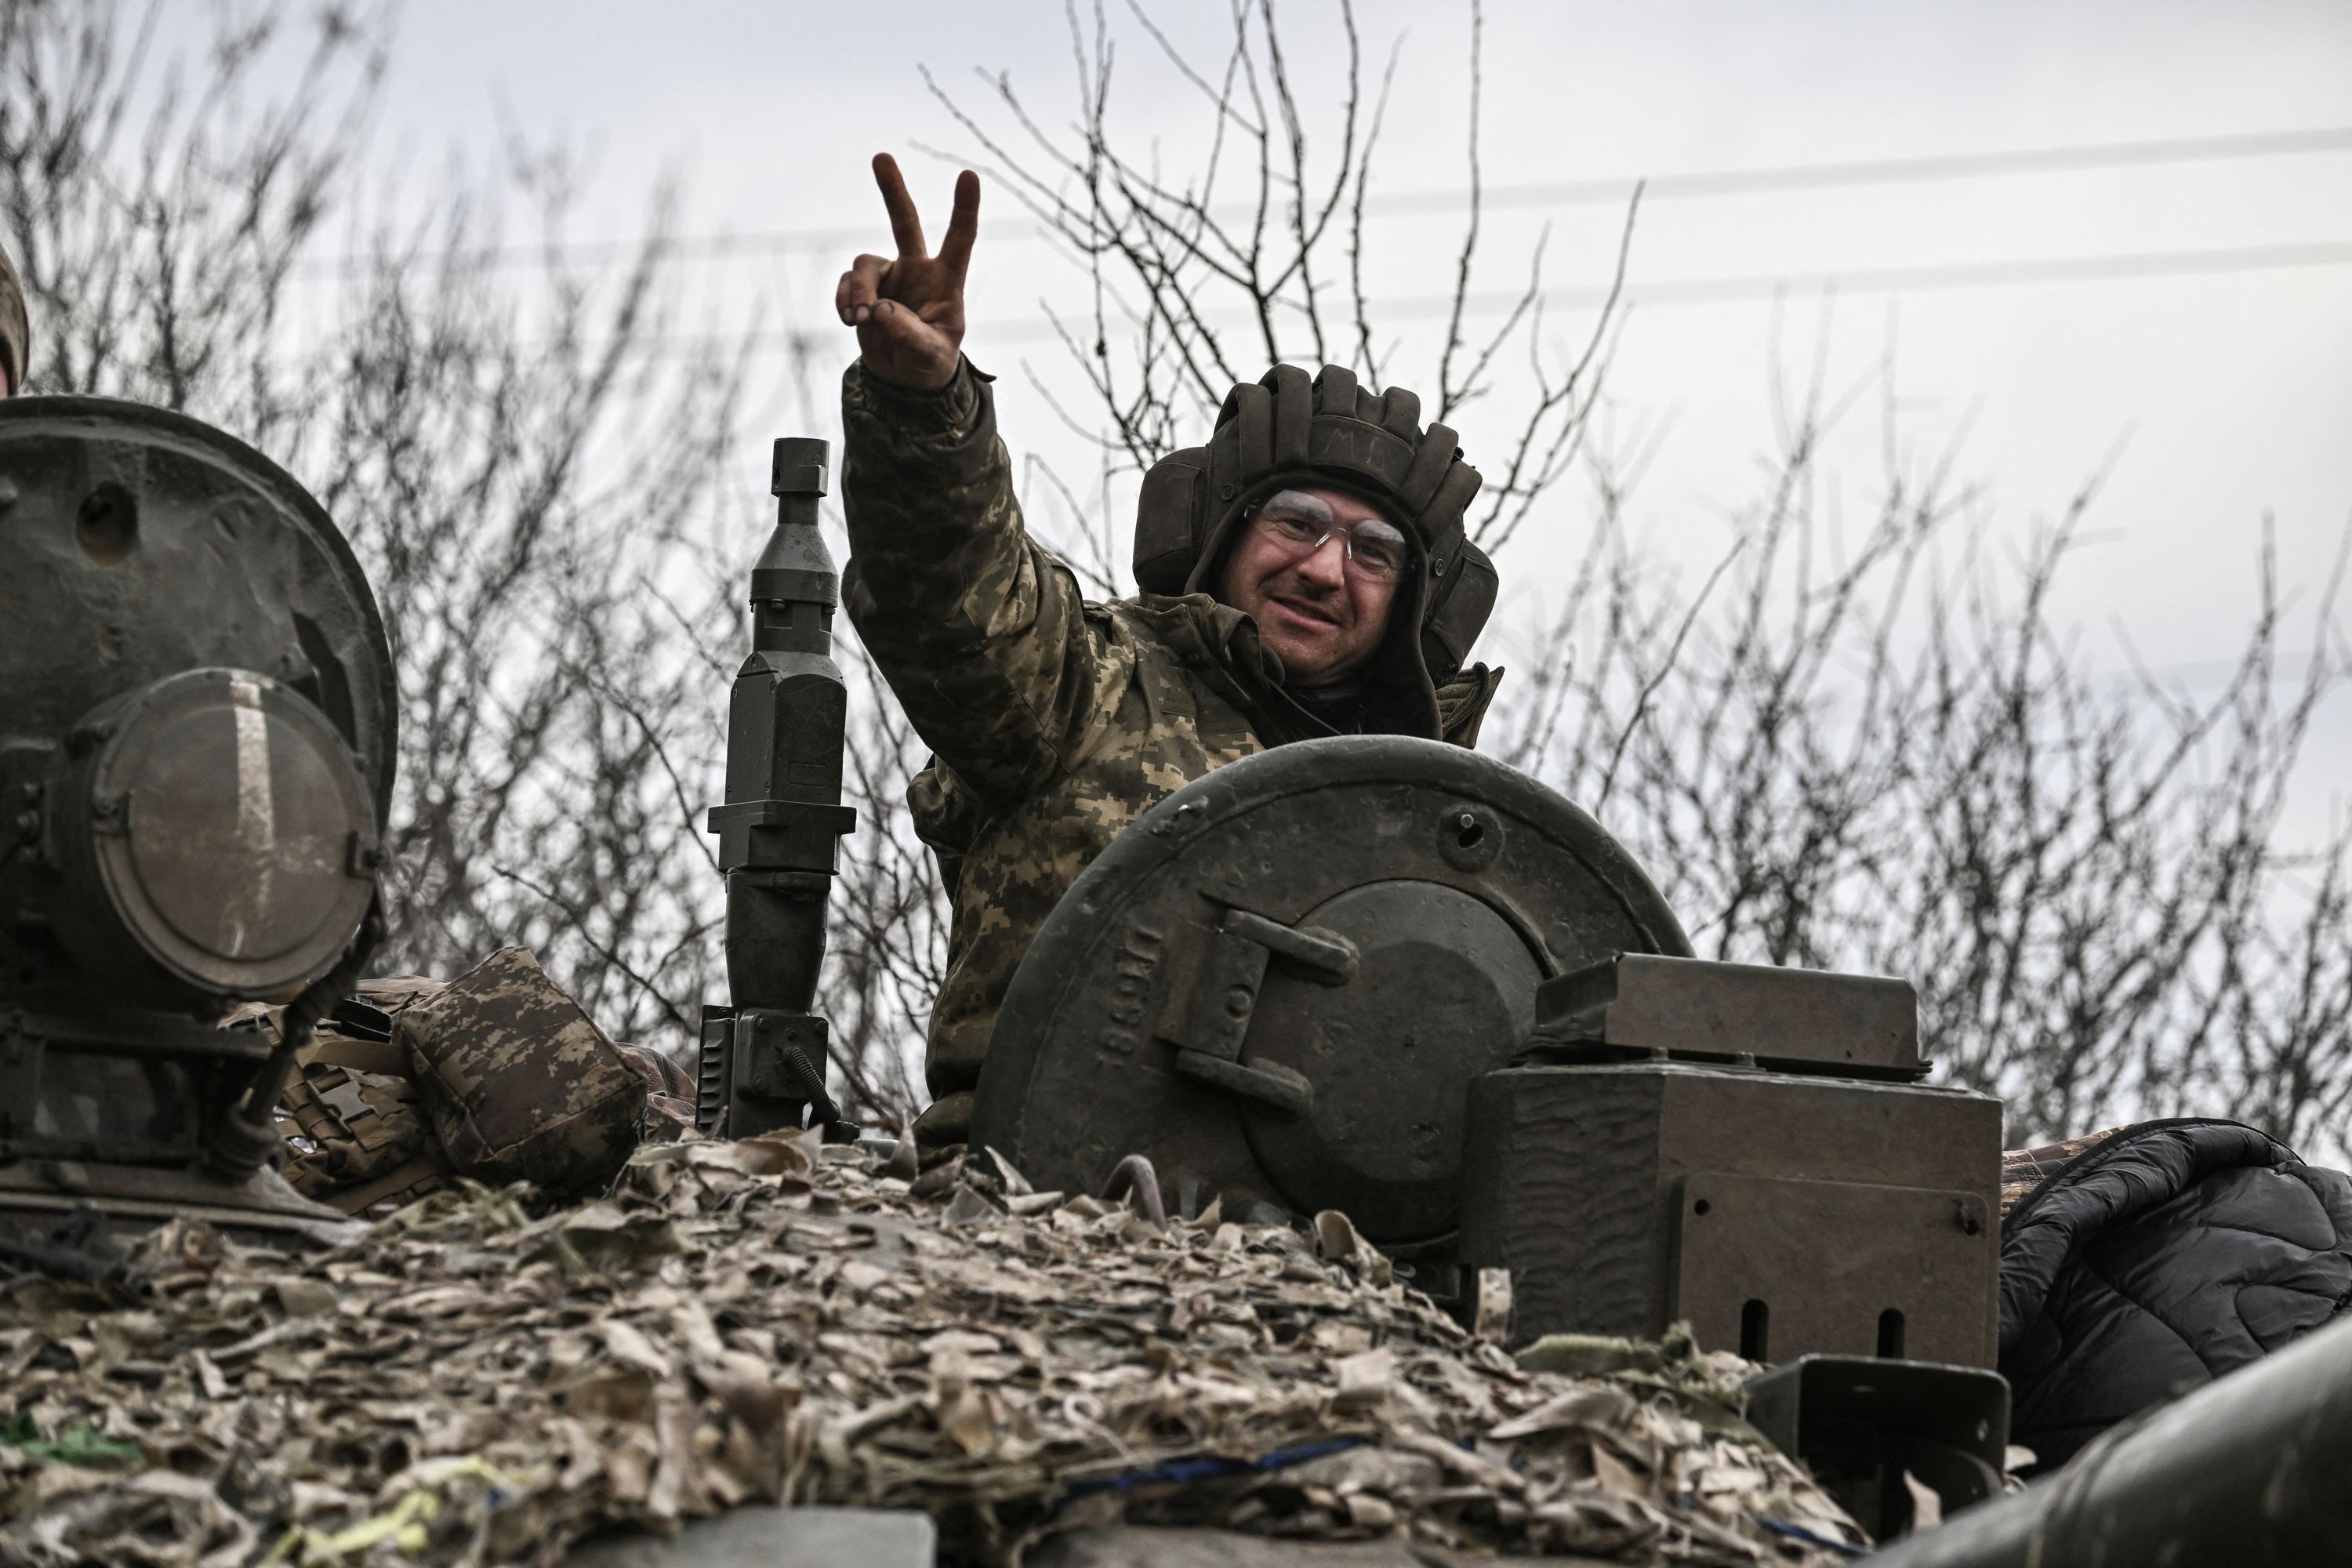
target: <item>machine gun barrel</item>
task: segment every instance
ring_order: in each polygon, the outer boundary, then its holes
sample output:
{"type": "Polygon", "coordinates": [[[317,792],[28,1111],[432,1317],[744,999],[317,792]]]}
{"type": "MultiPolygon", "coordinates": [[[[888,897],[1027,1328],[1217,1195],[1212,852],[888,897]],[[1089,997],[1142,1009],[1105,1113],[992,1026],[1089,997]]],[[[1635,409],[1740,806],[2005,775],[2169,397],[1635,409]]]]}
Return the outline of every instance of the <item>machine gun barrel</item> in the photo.
{"type": "Polygon", "coordinates": [[[824,943],[825,907],[843,836],[855,828],[856,811],[841,805],[846,696],[842,674],[830,655],[839,579],[819,528],[819,500],[826,491],[829,447],[822,439],[787,437],[775,441],[772,490],[778,499],[778,521],[750,576],[753,647],[735,679],[730,697],[726,802],[709,814],[728,889],[726,952],[730,1004],[703,1009],[698,1119],[705,1131],[733,1137],[839,1120],[825,1086],[827,1026],[813,1010],[824,943]]]}
{"type": "Polygon", "coordinates": [[[1968,1510],[1940,1526],[1899,1541],[1864,1560],[1878,1568],[2074,1568],[2080,1564],[2231,1563],[2236,1568],[2347,1563],[2352,1556],[2344,1514],[2346,1478],[2352,1475],[2352,1321],[2339,1321],[2284,1350],[2101,1437],[2058,1472],[2024,1491],[1968,1510]]]}

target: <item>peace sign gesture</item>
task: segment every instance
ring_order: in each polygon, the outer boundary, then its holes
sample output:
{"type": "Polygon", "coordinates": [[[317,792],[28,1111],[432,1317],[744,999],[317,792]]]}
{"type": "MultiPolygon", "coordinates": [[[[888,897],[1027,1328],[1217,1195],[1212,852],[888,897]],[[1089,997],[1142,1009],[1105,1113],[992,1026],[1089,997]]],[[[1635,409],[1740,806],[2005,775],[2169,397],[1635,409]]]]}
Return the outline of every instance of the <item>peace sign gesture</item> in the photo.
{"type": "Polygon", "coordinates": [[[843,323],[856,327],[864,364],[880,381],[912,390],[935,391],[946,386],[957,372],[965,324],[963,286],[977,225],[980,188],[977,174],[967,169],[957,177],[952,215],[939,254],[927,255],[920,221],[894,158],[883,153],[873,159],[873,170],[891,222],[898,251],[895,260],[870,254],[859,255],[836,286],[836,308],[843,323]]]}

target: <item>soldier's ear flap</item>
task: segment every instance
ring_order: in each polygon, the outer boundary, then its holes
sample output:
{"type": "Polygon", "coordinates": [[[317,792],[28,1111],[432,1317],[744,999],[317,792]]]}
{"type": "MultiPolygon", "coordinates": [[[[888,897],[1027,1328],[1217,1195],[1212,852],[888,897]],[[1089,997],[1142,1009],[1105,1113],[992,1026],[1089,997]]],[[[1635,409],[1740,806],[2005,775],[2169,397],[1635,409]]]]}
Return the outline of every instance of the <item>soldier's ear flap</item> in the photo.
{"type": "Polygon", "coordinates": [[[1435,490],[1423,510],[1425,530],[1433,539],[1449,525],[1457,533],[1468,506],[1482,486],[1482,476],[1457,457],[1446,469],[1435,490]]]}
{"type": "Polygon", "coordinates": [[[1138,587],[1148,593],[1172,595],[1183,593],[1195,563],[1207,509],[1209,453],[1206,447],[1190,447],[1172,453],[1148,468],[1140,487],[1132,561],[1138,587]]]}
{"type": "Polygon", "coordinates": [[[1441,424],[1431,426],[1421,438],[1409,470],[1398,487],[1399,499],[1415,518],[1428,514],[1442,485],[1461,456],[1457,437],[1451,428],[1441,424]]]}
{"type": "Polygon", "coordinates": [[[1422,635],[1423,659],[1433,681],[1444,682],[1461,669],[1493,609],[1498,592],[1498,576],[1489,558],[1478,547],[1465,541],[1449,570],[1428,584],[1432,601],[1424,612],[1422,635]]]}

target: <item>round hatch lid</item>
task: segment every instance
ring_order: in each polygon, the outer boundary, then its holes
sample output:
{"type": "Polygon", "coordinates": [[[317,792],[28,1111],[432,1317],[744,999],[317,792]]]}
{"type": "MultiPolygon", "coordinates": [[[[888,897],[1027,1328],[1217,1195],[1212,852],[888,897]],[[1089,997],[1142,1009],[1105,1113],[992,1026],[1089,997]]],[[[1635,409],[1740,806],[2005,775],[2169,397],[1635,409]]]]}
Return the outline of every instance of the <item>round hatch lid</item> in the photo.
{"type": "Polygon", "coordinates": [[[1391,1245],[1443,1239],[1454,1226],[1465,1094],[1472,1077],[1502,1066],[1527,1039],[1541,980],[1622,952],[1688,954],[1689,942],[1651,881],[1599,824],[1563,797],[1508,766],[1453,745],[1400,737],[1349,736],[1286,745],[1219,769],[1173,794],[1139,819],[1081,876],[1039,931],[1001,1008],[974,1100],[972,1141],[997,1148],[1042,1187],[1095,1191],[1127,1153],[1145,1152],[1178,1203],[1222,1195],[1229,1214],[1265,1202],[1299,1214],[1342,1208],[1367,1237],[1391,1245]]]}
{"type": "Polygon", "coordinates": [[[180,984],[216,996],[265,997],[294,990],[324,973],[350,945],[373,894],[373,871],[380,854],[373,802],[356,760],[330,721],[297,692],[256,672],[213,668],[181,672],[103,710],[77,732],[77,743],[91,748],[64,773],[59,818],[67,879],[81,888],[60,931],[87,965],[132,990],[142,959],[180,984]]]}

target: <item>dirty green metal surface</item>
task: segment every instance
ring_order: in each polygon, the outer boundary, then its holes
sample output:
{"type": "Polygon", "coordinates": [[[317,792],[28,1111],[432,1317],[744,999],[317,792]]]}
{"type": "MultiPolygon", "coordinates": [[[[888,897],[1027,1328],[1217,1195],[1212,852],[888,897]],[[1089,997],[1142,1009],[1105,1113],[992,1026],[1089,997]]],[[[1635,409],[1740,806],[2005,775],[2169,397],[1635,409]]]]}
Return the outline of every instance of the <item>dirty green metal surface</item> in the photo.
{"type": "Polygon", "coordinates": [[[1688,953],[1688,941],[1650,880],[1590,815],[1516,770],[1458,747],[1401,737],[1342,737],[1283,746],[1219,769],[1177,791],[1143,816],[1080,877],[1033,943],[999,1016],[975,1100],[973,1142],[998,1147],[1041,1187],[1097,1190],[1126,1154],[1149,1156],[1173,1206],[1221,1194],[1228,1214],[1262,1203],[1294,1213],[1343,1207],[1370,1237],[1392,1247],[1443,1246],[1456,1220],[1465,1090],[1472,1077],[1501,1066],[1528,1036],[1540,982],[1620,952],[1688,953]]]}
{"type": "Polygon", "coordinates": [[[384,625],[363,572],[344,538],[313,498],[276,463],[229,435],[180,414],[104,397],[47,396],[0,400],[0,616],[10,634],[0,645],[0,742],[61,735],[97,702],[193,667],[247,668],[294,687],[324,711],[360,758],[380,825],[386,819],[395,764],[396,693],[384,625]]]}
{"type": "Polygon", "coordinates": [[[2338,1321],[2169,1405],[2109,1430],[2063,1468],[2021,1492],[1968,1510],[1941,1525],[1899,1541],[1863,1560],[1875,1568],[2119,1568],[2127,1564],[2228,1564],[2231,1568],[2312,1568],[2352,1563],[2346,1500],[2352,1493],[2352,1320],[2338,1321]]]}

